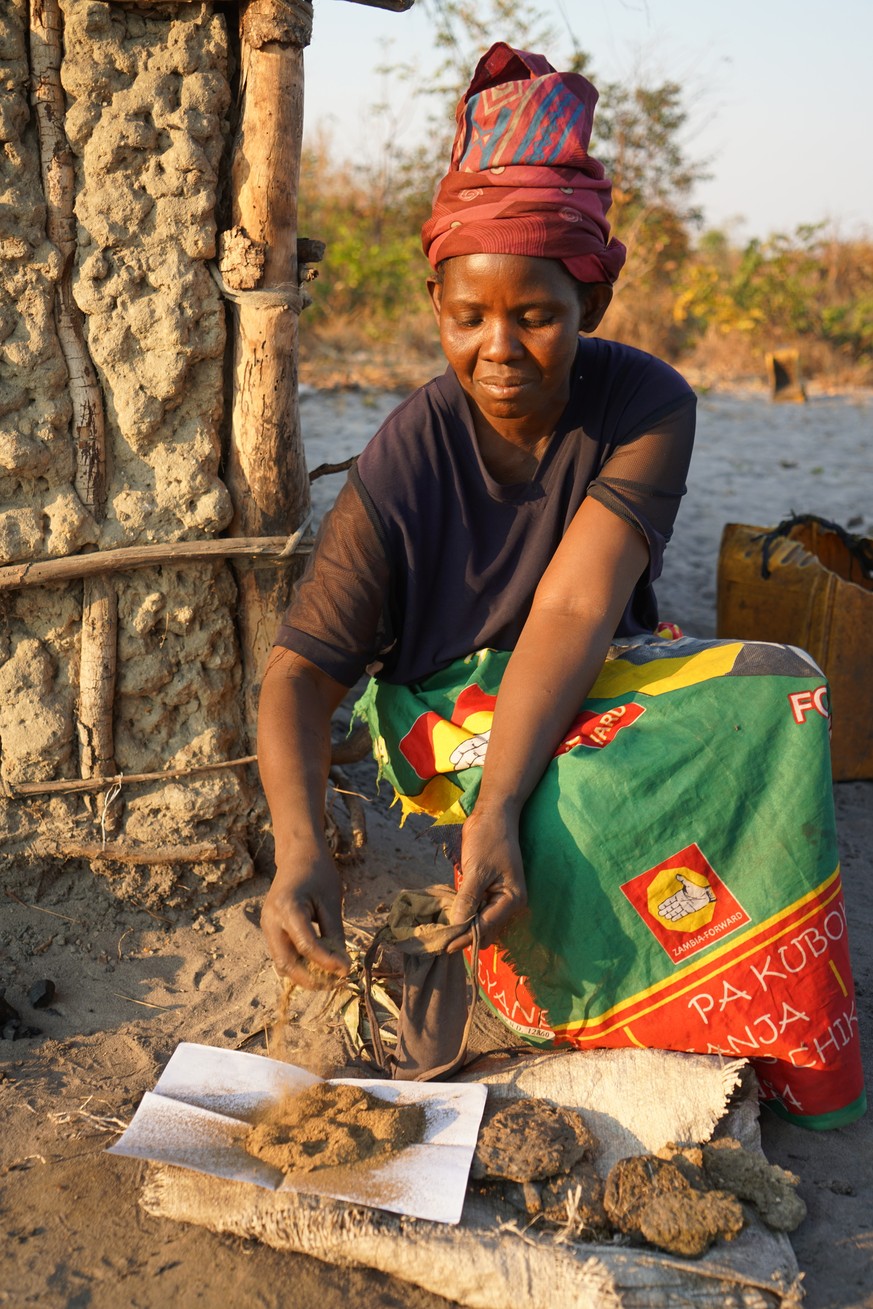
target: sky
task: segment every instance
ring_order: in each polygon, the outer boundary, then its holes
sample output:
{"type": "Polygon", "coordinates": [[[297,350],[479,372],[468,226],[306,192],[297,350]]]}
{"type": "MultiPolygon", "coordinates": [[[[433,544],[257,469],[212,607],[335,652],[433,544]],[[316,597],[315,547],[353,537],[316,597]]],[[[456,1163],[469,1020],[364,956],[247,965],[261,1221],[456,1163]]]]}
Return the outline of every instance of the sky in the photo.
{"type": "MultiPolygon", "coordinates": [[[[563,34],[572,29],[581,48],[591,56],[592,79],[631,81],[639,69],[649,81],[675,80],[687,89],[688,128],[684,144],[691,159],[707,161],[711,180],[698,184],[693,201],[703,209],[706,226],[727,228],[737,241],[793,230],[800,224],[825,222],[843,237],[873,234],[873,0],[683,0],[540,0],[540,8],[563,34]]],[[[431,27],[420,5],[399,15],[343,0],[315,0],[313,38],[305,57],[305,132],[308,139],[318,128],[330,130],[338,153],[367,162],[385,135],[369,106],[388,97],[401,142],[411,148],[424,119],[405,87],[393,85],[374,70],[389,60],[410,60],[419,68],[424,82],[436,65],[431,27]]],[[[545,53],[557,67],[572,42],[563,39],[545,53]]]]}

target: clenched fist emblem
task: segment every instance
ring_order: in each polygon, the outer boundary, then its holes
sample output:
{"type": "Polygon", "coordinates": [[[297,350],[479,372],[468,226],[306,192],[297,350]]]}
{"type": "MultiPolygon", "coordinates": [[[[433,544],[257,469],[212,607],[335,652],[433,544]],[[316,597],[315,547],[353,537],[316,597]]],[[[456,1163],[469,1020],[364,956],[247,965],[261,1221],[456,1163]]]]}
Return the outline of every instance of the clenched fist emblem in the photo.
{"type": "Polygon", "coordinates": [[[484,762],[491,730],[471,737],[455,748],[449,757],[449,761],[456,772],[485,763],[484,762]]]}
{"type": "Polygon", "coordinates": [[[715,901],[716,897],[710,886],[700,886],[677,873],[676,880],[680,883],[681,889],[658,905],[658,916],[673,922],[699,911],[715,901]]]}

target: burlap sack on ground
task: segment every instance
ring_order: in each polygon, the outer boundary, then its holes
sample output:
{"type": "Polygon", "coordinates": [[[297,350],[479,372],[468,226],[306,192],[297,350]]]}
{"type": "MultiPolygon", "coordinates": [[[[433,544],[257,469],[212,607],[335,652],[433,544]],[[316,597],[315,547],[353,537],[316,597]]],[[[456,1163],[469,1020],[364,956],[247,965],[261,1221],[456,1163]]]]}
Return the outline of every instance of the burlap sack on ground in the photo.
{"type": "MultiPolygon", "coordinates": [[[[140,1201],[152,1215],[202,1225],[214,1231],[258,1239],[278,1249],[301,1253],[338,1265],[356,1265],[377,1269],[473,1309],[628,1309],[673,1309],[677,1302],[714,1309],[736,1306],[746,1309],[787,1309],[800,1303],[798,1268],[788,1237],[770,1231],[748,1210],[747,1227],[733,1243],[719,1243],[697,1262],[625,1245],[573,1243],[519,1224],[500,1225],[486,1202],[470,1195],[459,1227],[395,1217],[385,1212],[208,1177],[183,1169],[150,1165],[140,1201]]],[[[597,1165],[602,1176],[617,1158],[661,1147],[670,1140],[701,1141],[719,1133],[735,1136],[748,1148],[760,1151],[755,1087],[743,1076],[743,1063],[645,1049],[521,1055],[480,1065],[466,1077],[488,1083],[496,1097],[525,1093],[581,1109],[599,1141],[597,1165]]]]}

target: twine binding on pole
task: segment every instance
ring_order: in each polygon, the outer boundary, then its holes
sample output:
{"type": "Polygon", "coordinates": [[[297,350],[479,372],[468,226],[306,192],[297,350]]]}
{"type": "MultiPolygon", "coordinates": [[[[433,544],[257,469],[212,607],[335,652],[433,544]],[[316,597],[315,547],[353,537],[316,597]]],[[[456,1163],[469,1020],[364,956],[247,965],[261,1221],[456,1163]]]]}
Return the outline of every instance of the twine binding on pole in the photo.
{"type": "Polygon", "coordinates": [[[208,269],[222,296],[236,304],[245,304],[267,308],[286,309],[299,315],[305,307],[312,303],[311,297],[294,284],[287,283],[270,289],[233,290],[226,285],[216,264],[207,261],[208,269]]]}

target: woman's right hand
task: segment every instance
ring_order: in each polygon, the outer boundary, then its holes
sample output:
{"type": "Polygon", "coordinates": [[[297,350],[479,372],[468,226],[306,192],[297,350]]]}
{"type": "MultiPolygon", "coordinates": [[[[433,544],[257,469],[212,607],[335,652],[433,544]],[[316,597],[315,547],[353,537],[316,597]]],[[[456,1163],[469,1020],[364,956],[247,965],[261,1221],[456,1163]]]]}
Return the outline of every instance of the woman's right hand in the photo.
{"type": "Polygon", "coordinates": [[[340,879],[324,838],[324,807],[331,752],[330,733],[331,717],[347,689],[296,653],[275,646],[265,669],[260,701],[258,741],[258,763],[273,822],[276,851],[276,874],[262,909],[261,926],[277,972],[294,983],[312,990],[348,973],[349,961],[343,949],[340,879]]]}
{"type": "MultiPolygon", "coordinates": [[[[475,914],[478,918],[481,948],[497,939],[510,920],[527,906],[527,894],[518,834],[518,817],[510,808],[491,810],[478,804],[462,828],[461,877],[449,919],[452,924],[467,923],[475,914]]],[[[455,953],[470,946],[473,933],[467,933],[450,945],[446,953],[455,953]]]]}
{"type": "Polygon", "coordinates": [[[351,963],[343,949],[342,901],[339,877],[332,859],[326,849],[307,860],[277,860],[277,873],[262,907],[261,925],[276,971],[291,982],[307,989],[318,989],[328,981],[312,971],[317,969],[333,978],[346,976],[351,963]],[[320,937],[315,930],[315,923],[320,930],[320,937]]]}

